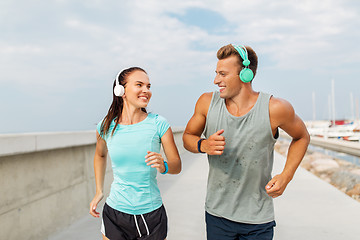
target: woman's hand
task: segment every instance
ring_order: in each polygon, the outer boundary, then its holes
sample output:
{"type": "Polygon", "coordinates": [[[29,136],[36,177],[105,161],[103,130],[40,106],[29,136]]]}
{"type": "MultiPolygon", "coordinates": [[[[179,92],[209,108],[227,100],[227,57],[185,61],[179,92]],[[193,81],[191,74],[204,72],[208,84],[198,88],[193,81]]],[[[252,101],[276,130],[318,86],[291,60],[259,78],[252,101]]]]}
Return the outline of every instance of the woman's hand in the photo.
{"type": "Polygon", "coordinates": [[[93,216],[97,218],[99,218],[100,217],[100,213],[96,211],[97,206],[99,202],[103,199],[103,194],[101,193],[97,193],[94,197],[90,204],[90,209],[89,213],[93,216]]]}
{"type": "Polygon", "coordinates": [[[161,173],[165,172],[165,170],[164,159],[160,153],[153,152],[149,151],[146,152],[148,153],[145,157],[146,160],[144,161],[148,164],[146,165],[153,167],[151,168],[155,168],[161,173]]]}

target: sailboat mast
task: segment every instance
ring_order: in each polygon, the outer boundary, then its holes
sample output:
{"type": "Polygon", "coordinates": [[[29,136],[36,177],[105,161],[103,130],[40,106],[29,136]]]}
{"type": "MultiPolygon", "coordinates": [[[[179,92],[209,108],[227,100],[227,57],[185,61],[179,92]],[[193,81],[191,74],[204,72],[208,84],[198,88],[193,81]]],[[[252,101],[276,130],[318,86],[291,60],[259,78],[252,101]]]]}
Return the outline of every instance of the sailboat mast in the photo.
{"type": "Polygon", "coordinates": [[[357,96],[356,101],[355,105],[356,103],[356,109],[355,107],[356,113],[356,120],[359,121],[359,99],[357,96]]]}
{"type": "Polygon", "coordinates": [[[331,97],[329,93],[328,96],[328,119],[331,123],[332,116],[331,105],[331,97]]]}
{"type": "Polygon", "coordinates": [[[354,107],[354,100],[352,92],[350,92],[350,101],[351,115],[351,121],[355,120],[354,107]]]}
{"type": "Polygon", "coordinates": [[[334,79],[332,79],[332,117],[333,125],[335,125],[335,88],[334,79]]]}
{"type": "Polygon", "coordinates": [[[315,97],[315,93],[313,90],[312,94],[312,98],[313,112],[313,121],[317,120],[316,119],[316,112],[315,97]]]}

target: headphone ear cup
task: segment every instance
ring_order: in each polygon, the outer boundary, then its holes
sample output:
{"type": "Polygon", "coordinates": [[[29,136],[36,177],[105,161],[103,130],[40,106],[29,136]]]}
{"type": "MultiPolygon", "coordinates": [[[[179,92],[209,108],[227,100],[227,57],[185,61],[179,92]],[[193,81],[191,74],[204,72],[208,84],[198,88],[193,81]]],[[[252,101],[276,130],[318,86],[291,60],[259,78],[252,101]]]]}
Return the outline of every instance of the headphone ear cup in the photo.
{"type": "Polygon", "coordinates": [[[114,88],[114,95],[118,97],[122,97],[124,94],[124,87],[121,85],[116,85],[114,88]]]}
{"type": "Polygon", "coordinates": [[[243,68],[245,69],[242,69],[239,75],[239,76],[242,82],[243,81],[245,83],[247,83],[251,81],[253,79],[254,75],[252,70],[248,68],[243,68]]]}

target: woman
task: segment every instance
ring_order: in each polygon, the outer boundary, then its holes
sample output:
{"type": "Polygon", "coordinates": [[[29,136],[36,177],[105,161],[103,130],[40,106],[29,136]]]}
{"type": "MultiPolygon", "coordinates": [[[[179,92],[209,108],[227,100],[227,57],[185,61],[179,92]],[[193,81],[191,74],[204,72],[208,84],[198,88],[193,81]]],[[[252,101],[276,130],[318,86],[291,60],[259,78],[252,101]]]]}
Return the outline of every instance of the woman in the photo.
{"type": "Polygon", "coordinates": [[[157,114],[147,113],[145,109],[152,95],[148,75],[144,70],[138,67],[132,67],[119,73],[114,82],[114,88],[113,101],[105,118],[97,125],[97,140],[94,164],[96,187],[96,193],[90,205],[90,214],[95,217],[101,217],[96,210],[98,204],[103,197],[104,178],[106,166],[107,152],[110,154],[114,178],[109,195],[103,209],[102,229],[103,239],[143,239],[164,240],[167,235],[167,218],[156,179],[157,171],[163,174],[169,173],[178,174],[181,170],[181,161],[174,140],[171,128],[166,120],[157,114]],[[159,152],[161,143],[167,159],[167,163],[159,152]]]}

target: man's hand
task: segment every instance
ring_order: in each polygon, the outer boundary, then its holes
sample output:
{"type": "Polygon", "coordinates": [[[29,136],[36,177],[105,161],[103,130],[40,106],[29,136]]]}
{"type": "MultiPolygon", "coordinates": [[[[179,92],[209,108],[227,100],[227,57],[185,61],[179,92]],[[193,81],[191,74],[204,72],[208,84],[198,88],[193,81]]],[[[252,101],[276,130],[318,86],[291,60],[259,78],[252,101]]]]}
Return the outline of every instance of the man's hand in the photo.
{"type": "Polygon", "coordinates": [[[207,139],[203,140],[201,143],[200,150],[210,155],[221,155],[223,152],[225,148],[225,137],[220,135],[225,132],[224,131],[223,128],[212,135],[207,139]]]}
{"type": "Polygon", "coordinates": [[[287,185],[290,181],[291,179],[282,174],[281,174],[274,176],[268,183],[265,188],[267,194],[273,198],[275,198],[282,195],[287,185]]]}

